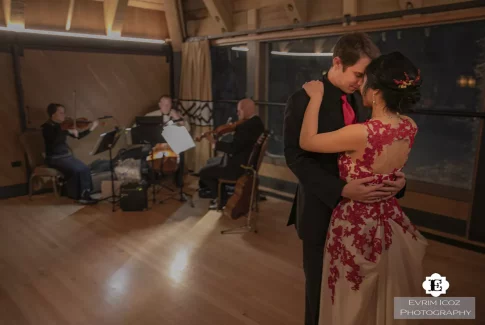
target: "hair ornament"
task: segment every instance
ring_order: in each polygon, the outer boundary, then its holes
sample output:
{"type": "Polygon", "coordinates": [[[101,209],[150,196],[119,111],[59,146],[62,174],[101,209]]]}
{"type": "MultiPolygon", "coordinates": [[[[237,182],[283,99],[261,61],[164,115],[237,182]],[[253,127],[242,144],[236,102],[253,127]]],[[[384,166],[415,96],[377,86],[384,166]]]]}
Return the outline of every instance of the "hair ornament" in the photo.
{"type": "Polygon", "coordinates": [[[408,74],[405,71],[404,74],[406,78],[403,80],[398,80],[394,79],[394,83],[399,86],[398,87],[398,88],[403,89],[407,88],[409,86],[416,86],[420,80],[420,69],[418,69],[418,73],[417,77],[413,80],[409,78],[408,74]]]}

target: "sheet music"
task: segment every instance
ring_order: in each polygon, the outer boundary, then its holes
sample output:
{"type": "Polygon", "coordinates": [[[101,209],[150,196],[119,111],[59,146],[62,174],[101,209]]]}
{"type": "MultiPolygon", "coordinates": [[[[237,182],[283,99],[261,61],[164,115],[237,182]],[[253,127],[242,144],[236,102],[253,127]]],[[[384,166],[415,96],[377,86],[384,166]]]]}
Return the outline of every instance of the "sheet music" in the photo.
{"type": "Polygon", "coordinates": [[[195,143],[185,127],[183,126],[179,126],[175,124],[171,124],[164,127],[163,132],[162,130],[162,135],[170,147],[176,154],[180,154],[180,153],[192,148],[195,147],[195,143]]]}

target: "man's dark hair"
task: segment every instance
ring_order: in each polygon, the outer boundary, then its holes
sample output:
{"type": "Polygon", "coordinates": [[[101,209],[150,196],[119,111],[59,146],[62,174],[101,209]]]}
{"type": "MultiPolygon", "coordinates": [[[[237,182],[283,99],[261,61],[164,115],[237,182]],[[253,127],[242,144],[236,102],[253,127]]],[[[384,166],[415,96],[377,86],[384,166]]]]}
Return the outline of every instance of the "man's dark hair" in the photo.
{"type": "Polygon", "coordinates": [[[333,53],[333,58],[338,57],[341,59],[343,66],[343,70],[345,71],[347,67],[354,65],[362,57],[369,57],[371,60],[376,58],[380,55],[380,51],[371,39],[366,33],[358,32],[355,32],[343,35],[337,42],[334,48],[333,53]]]}
{"type": "Polygon", "coordinates": [[[171,96],[170,96],[166,94],[165,94],[161,96],[160,95],[159,101],[163,99],[163,98],[167,98],[171,100],[172,99],[171,96]]]}
{"type": "Polygon", "coordinates": [[[58,103],[50,103],[47,108],[47,113],[50,119],[57,111],[58,107],[63,107],[63,105],[58,103]]]}

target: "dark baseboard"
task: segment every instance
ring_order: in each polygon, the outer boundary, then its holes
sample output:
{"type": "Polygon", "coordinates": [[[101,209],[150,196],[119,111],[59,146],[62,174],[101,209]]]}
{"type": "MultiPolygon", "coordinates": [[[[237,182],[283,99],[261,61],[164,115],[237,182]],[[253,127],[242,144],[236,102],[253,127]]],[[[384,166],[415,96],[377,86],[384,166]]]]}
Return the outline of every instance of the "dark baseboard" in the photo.
{"type": "Polygon", "coordinates": [[[294,195],[296,191],[297,187],[297,184],[293,182],[278,179],[270,177],[263,176],[259,176],[260,184],[261,186],[266,187],[282,192],[288,193],[294,195]]]}
{"type": "Polygon", "coordinates": [[[464,249],[476,252],[483,254],[485,254],[485,247],[475,245],[471,243],[462,242],[462,241],[441,236],[424,231],[420,231],[422,235],[428,239],[446,244],[464,249]]]}
{"type": "MultiPolygon", "coordinates": [[[[6,199],[15,197],[24,196],[28,195],[28,184],[18,184],[14,185],[2,187],[0,187],[0,199],[6,199]]],[[[52,188],[42,188],[42,189],[35,191],[34,191],[32,195],[44,194],[48,193],[52,193],[54,192],[52,188]]]]}
{"type": "Polygon", "coordinates": [[[408,208],[403,207],[402,209],[409,218],[415,225],[424,227],[446,233],[459,236],[466,237],[466,221],[445,216],[408,208]]]}
{"type": "MultiPolygon", "coordinates": [[[[413,209],[403,207],[403,211],[408,215],[412,222],[418,226],[424,227],[445,233],[465,237],[466,235],[466,221],[435,214],[413,209]]],[[[296,183],[264,176],[260,176],[260,185],[269,188],[282,192],[294,195],[296,188],[296,183]]],[[[483,247],[442,236],[421,231],[426,238],[461,248],[485,254],[485,248],[483,247]]],[[[289,202],[293,202],[293,197],[289,197],[269,191],[261,191],[264,195],[280,199],[289,202]]]]}
{"type": "Polygon", "coordinates": [[[25,184],[19,184],[1,187],[0,188],[0,199],[5,199],[14,197],[23,196],[28,194],[28,184],[24,183],[25,184]]]}

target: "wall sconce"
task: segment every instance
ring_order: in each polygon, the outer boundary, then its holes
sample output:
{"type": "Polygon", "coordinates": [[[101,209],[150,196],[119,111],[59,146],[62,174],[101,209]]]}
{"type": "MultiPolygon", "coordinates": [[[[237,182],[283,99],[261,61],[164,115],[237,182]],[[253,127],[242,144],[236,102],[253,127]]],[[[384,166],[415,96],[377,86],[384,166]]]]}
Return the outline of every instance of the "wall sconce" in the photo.
{"type": "Polygon", "coordinates": [[[457,79],[457,85],[462,88],[467,86],[468,80],[465,75],[464,77],[463,75],[461,76],[457,79]]]}
{"type": "Polygon", "coordinates": [[[473,88],[475,88],[476,84],[476,79],[472,77],[469,77],[467,81],[468,83],[468,87],[473,88]]]}
{"type": "Polygon", "coordinates": [[[457,85],[460,87],[465,88],[463,87],[475,88],[476,86],[476,79],[472,76],[467,76],[461,75],[457,80],[457,85]]]}

